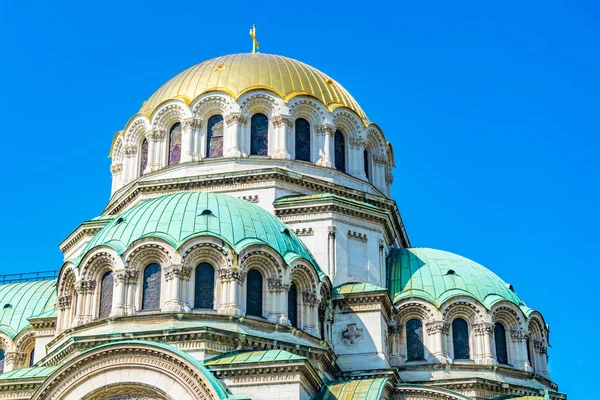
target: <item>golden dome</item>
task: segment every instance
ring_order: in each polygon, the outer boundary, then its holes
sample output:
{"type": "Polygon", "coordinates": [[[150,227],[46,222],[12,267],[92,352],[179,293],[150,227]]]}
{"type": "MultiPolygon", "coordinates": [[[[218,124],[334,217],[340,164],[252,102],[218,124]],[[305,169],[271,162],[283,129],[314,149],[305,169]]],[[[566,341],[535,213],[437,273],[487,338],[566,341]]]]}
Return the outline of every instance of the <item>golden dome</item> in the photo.
{"type": "Polygon", "coordinates": [[[202,62],[180,73],[171,79],[155,92],[142,106],[140,113],[151,114],[155,108],[165,101],[177,98],[190,102],[199,96],[210,91],[224,91],[236,99],[249,90],[264,89],[274,92],[286,101],[298,95],[307,95],[317,98],[331,110],[341,106],[347,107],[357,113],[360,118],[367,120],[365,113],[351,95],[340,85],[324,73],[302,62],[282,56],[258,53],[243,53],[223,56],[202,62]]]}

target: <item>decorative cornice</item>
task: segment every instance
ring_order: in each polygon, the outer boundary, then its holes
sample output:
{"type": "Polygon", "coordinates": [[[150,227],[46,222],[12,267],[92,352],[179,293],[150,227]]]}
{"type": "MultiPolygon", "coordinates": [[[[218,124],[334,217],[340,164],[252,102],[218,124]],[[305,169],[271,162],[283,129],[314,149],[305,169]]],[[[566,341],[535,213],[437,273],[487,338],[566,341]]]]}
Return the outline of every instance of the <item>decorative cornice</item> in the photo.
{"type": "Polygon", "coordinates": [[[314,233],[313,228],[309,227],[307,228],[299,228],[294,230],[295,234],[298,236],[310,236],[314,235],[314,233]]]}
{"type": "Polygon", "coordinates": [[[368,240],[367,234],[359,233],[355,232],[357,231],[352,231],[348,230],[348,234],[347,235],[348,239],[352,239],[366,243],[368,240]]]}

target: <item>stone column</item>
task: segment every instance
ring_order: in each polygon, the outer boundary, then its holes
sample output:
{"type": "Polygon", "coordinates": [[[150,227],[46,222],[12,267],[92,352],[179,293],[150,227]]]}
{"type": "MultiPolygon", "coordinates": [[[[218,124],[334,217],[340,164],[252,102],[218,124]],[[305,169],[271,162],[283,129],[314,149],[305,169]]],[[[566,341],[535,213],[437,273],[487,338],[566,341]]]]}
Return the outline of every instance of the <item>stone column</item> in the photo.
{"type": "Polygon", "coordinates": [[[536,372],[545,377],[549,377],[548,367],[547,350],[548,345],[546,341],[542,339],[538,339],[533,341],[533,347],[535,360],[536,372]]]}
{"type": "Polygon", "coordinates": [[[181,125],[182,129],[181,157],[180,162],[183,163],[192,161],[193,157],[193,134],[194,118],[189,118],[182,121],[181,125]]]}
{"type": "Polygon", "coordinates": [[[126,270],[127,274],[126,294],[125,315],[135,315],[137,312],[135,301],[135,291],[139,274],[139,270],[128,269],[126,270]]]}
{"type": "Polygon", "coordinates": [[[285,325],[291,325],[288,314],[288,297],[287,297],[290,287],[290,283],[286,283],[280,278],[268,278],[268,289],[273,300],[272,303],[272,310],[270,310],[268,319],[273,322],[285,325]]]}
{"type": "Polygon", "coordinates": [[[485,322],[481,322],[473,325],[473,333],[475,337],[476,341],[475,361],[481,364],[488,365],[494,365],[494,359],[491,350],[492,342],[491,344],[493,328],[493,324],[485,322]]]}
{"type": "Polygon", "coordinates": [[[335,133],[335,129],[333,125],[327,124],[316,125],[316,134],[317,138],[322,138],[322,144],[321,148],[319,152],[319,158],[316,164],[321,166],[328,167],[334,167],[332,159],[331,154],[333,154],[333,148],[334,142],[332,139],[335,133]]]}
{"type": "Polygon", "coordinates": [[[75,320],[71,326],[76,326],[80,325],[84,322],[85,314],[84,308],[85,304],[86,295],[85,297],[86,290],[84,281],[78,281],[75,285],[75,290],[77,293],[76,303],[75,308],[76,306],[75,320]]]}
{"type": "Polygon", "coordinates": [[[446,337],[449,332],[449,324],[442,320],[435,320],[426,324],[426,331],[429,336],[431,336],[431,353],[439,362],[444,364],[448,362],[449,358],[448,352],[445,345],[446,337]]]}
{"type": "Polygon", "coordinates": [[[128,275],[126,269],[121,271],[117,271],[115,275],[115,290],[113,294],[113,304],[111,316],[120,316],[126,314],[126,288],[128,280],[128,275]]]}
{"type": "Polygon", "coordinates": [[[510,350],[514,350],[509,353],[510,358],[509,361],[515,368],[526,371],[531,371],[532,369],[528,362],[527,351],[527,343],[528,331],[520,329],[512,329],[510,332],[510,350]]]}
{"type": "Polygon", "coordinates": [[[67,317],[72,314],[71,310],[72,300],[72,295],[60,295],[57,300],[57,306],[58,310],[56,331],[59,333],[64,329],[68,328],[67,323],[67,317]]]}
{"type": "Polygon", "coordinates": [[[25,353],[15,351],[15,352],[5,352],[4,369],[4,373],[9,372],[17,368],[19,368],[22,366],[20,364],[24,361],[26,357],[25,353]]]}
{"type": "Polygon", "coordinates": [[[336,229],[335,226],[329,226],[328,229],[328,274],[333,282],[336,271],[336,246],[335,233],[336,229]]]}
{"type": "Polygon", "coordinates": [[[302,297],[303,303],[306,308],[306,313],[305,318],[302,319],[302,329],[307,332],[314,336],[318,336],[317,323],[317,318],[316,308],[320,301],[320,297],[317,293],[306,291],[302,293],[302,297]]]}
{"type": "Polygon", "coordinates": [[[164,305],[166,311],[177,312],[186,312],[190,310],[189,305],[183,300],[181,292],[182,282],[188,281],[190,279],[192,268],[190,267],[179,264],[172,264],[165,272],[165,279],[169,288],[169,297],[164,305]]]}
{"type": "Polygon", "coordinates": [[[130,182],[138,177],[139,163],[134,162],[136,161],[137,147],[133,145],[125,146],[124,155],[125,156],[124,163],[124,170],[122,182],[122,186],[130,182]]]}
{"type": "Polygon", "coordinates": [[[403,333],[403,326],[398,323],[395,316],[388,321],[389,346],[390,360],[390,366],[397,367],[402,365],[403,361],[400,354],[400,340],[403,333]]]}
{"type": "Polygon", "coordinates": [[[156,129],[152,131],[151,130],[147,136],[149,147],[149,160],[147,170],[143,173],[155,171],[159,169],[163,166],[163,151],[162,147],[163,142],[166,137],[166,133],[164,130],[156,129]]]}
{"type": "Polygon", "coordinates": [[[276,116],[272,118],[272,123],[275,130],[275,136],[274,151],[272,157],[276,159],[291,159],[289,144],[290,142],[288,138],[294,123],[290,116],[276,116]]]}
{"type": "Polygon", "coordinates": [[[225,283],[224,287],[228,288],[227,292],[228,295],[222,305],[222,312],[227,315],[240,316],[241,314],[241,309],[240,305],[241,301],[240,297],[241,287],[245,280],[245,274],[237,269],[225,268],[219,269],[219,278],[222,283],[225,283]]]}
{"type": "Polygon", "coordinates": [[[380,282],[380,286],[385,287],[386,285],[386,273],[385,256],[384,251],[385,249],[384,244],[384,240],[380,238],[378,242],[379,246],[379,256],[380,282]]]}
{"type": "Polygon", "coordinates": [[[372,175],[373,175],[371,180],[374,186],[385,194],[387,191],[387,186],[385,180],[385,158],[381,155],[376,154],[372,156],[372,162],[373,168],[372,175]]]}
{"type": "Polygon", "coordinates": [[[364,167],[364,151],[366,144],[364,140],[359,137],[350,137],[349,142],[348,156],[349,160],[348,159],[349,168],[348,173],[353,176],[359,179],[363,180],[367,180],[367,179],[364,167]]]}
{"type": "Polygon", "coordinates": [[[192,137],[193,147],[193,152],[192,157],[193,161],[198,161],[204,158],[206,154],[206,151],[204,145],[206,143],[205,130],[202,130],[203,122],[202,118],[195,118],[194,120],[192,137]]]}
{"type": "Polygon", "coordinates": [[[232,113],[225,116],[225,123],[228,129],[224,132],[223,141],[223,153],[224,157],[246,157],[247,155],[245,151],[241,147],[240,142],[241,144],[242,129],[247,121],[246,117],[240,113],[232,113]]]}
{"type": "Polygon", "coordinates": [[[96,281],[92,280],[84,281],[85,287],[85,298],[84,319],[84,323],[88,323],[93,319],[94,313],[95,302],[94,301],[94,297],[96,286],[96,281]]]}
{"type": "Polygon", "coordinates": [[[112,177],[111,195],[115,193],[121,186],[121,177],[123,169],[123,165],[122,163],[119,163],[111,165],[110,169],[112,177]]]}

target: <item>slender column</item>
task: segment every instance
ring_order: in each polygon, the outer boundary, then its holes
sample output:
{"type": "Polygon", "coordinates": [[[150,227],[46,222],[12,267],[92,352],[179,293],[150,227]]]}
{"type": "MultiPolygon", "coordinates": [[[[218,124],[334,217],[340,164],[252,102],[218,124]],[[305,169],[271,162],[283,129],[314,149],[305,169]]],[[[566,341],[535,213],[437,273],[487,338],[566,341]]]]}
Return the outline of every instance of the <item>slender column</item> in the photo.
{"type": "Polygon", "coordinates": [[[4,373],[9,372],[15,369],[20,367],[20,365],[25,359],[25,353],[21,352],[5,352],[4,369],[4,373]]]}
{"type": "Polygon", "coordinates": [[[396,367],[402,365],[400,354],[400,338],[403,332],[403,326],[399,324],[394,315],[388,322],[389,347],[390,357],[390,365],[396,367]]]}
{"type": "Polygon", "coordinates": [[[225,122],[227,129],[223,137],[224,157],[243,157],[247,156],[241,147],[240,142],[242,134],[242,129],[247,121],[246,117],[240,113],[233,113],[225,116],[225,122]]]}
{"type": "Polygon", "coordinates": [[[291,325],[288,314],[288,293],[291,285],[279,278],[268,278],[268,288],[270,296],[273,300],[272,304],[272,308],[269,312],[269,319],[270,321],[284,325],[291,325]]]}
{"type": "Polygon", "coordinates": [[[335,255],[336,251],[335,234],[336,229],[335,226],[329,226],[328,229],[328,274],[332,281],[336,273],[336,259],[335,255]]]}
{"type": "Polygon", "coordinates": [[[379,239],[379,258],[380,280],[380,286],[381,286],[385,287],[386,281],[386,273],[385,258],[384,251],[385,249],[384,245],[384,241],[383,239],[379,239]]]}
{"type": "Polygon", "coordinates": [[[294,123],[290,116],[276,116],[272,118],[272,123],[274,128],[276,132],[275,137],[276,139],[274,145],[275,150],[272,154],[273,158],[280,159],[291,159],[288,137],[292,128],[294,123]]]}
{"type": "Polygon", "coordinates": [[[302,329],[315,336],[319,336],[316,327],[318,326],[317,321],[315,310],[320,301],[320,297],[317,293],[313,292],[306,292],[306,291],[302,293],[302,298],[303,302],[306,306],[306,320],[302,320],[302,329]]]}
{"type": "Polygon", "coordinates": [[[193,157],[192,157],[194,161],[198,161],[204,158],[206,154],[205,148],[203,147],[206,142],[205,132],[202,128],[203,124],[203,118],[195,118],[193,126],[193,157]]]}
{"type": "Polygon", "coordinates": [[[125,315],[135,315],[137,312],[134,296],[135,298],[135,289],[136,289],[139,272],[138,270],[127,269],[127,277],[126,292],[126,296],[125,315]]]}
{"type": "Polygon", "coordinates": [[[146,171],[150,172],[155,171],[159,169],[163,166],[163,162],[161,160],[165,157],[162,157],[163,149],[163,142],[166,137],[166,133],[164,130],[156,129],[151,131],[147,136],[149,147],[149,159],[148,166],[146,171]]]}
{"type": "Polygon", "coordinates": [[[63,330],[67,327],[67,316],[73,314],[71,313],[72,301],[72,295],[60,295],[57,300],[58,311],[57,322],[57,326],[56,328],[57,332],[61,332],[63,330]]]}
{"type": "Polygon", "coordinates": [[[165,279],[167,283],[168,292],[167,299],[164,306],[166,311],[176,312],[189,311],[190,309],[189,305],[183,300],[181,293],[182,282],[187,281],[190,279],[192,268],[190,267],[179,264],[172,264],[169,269],[165,271],[165,279]]]}
{"type": "Polygon", "coordinates": [[[228,283],[224,286],[227,287],[228,296],[224,297],[223,308],[223,313],[228,315],[241,316],[241,298],[240,300],[241,286],[245,280],[245,275],[243,272],[229,268],[224,268],[219,270],[219,278],[221,282],[228,283]]]}
{"type": "Polygon", "coordinates": [[[511,358],[509,361],[515,368],[526,371],[531,371],[531,367],[529,364],[527,357],[527,341],[528,333],[526,330],[518,329],[512,329],[510,332],[511,343],[514,350],[515,351],[510,353],[511,358]]]}
{"type": "Polygon", "coordinates": [[[111,194],[113,194],[122,186],[121,183],[121,177],[123,169],[123,165],[122,163],[119,163],[111,165],[110,169],[112,177],[112,181],[111,194]]]}
{"type": "Polygon", "coordinates": [[[322,138],[322,146],[320,150],[319,158],[316,164],[321,166],[328,167],[333,167],[334,165],[332,161],[331,155],[333,151],[333,140],[331,140],[335,132],[335,130],[333,126],[329,124],[322,124],[316,126],[316,134],[318,138],[322,138]]]}
{"type": "Polygon", "coordinates": [[[545,377],[549,377],[548,369],[547,364],[547,341],[539,339],[533,342],[534,354],[536,358],[536,372],[545,377]]]}
{"type": "Polygon", "coordinates": [[[96,287],[96,281],[92,280],[85,281],[86,289],[86,293],[85,298],[86,296],[85,308],[84,312],[85,312],[84,322],[86,323],[91,321],[93,317],[94,313],[94,308],[95,304],[94,299],[94,295],[96,287]]]}
{"type": "Polygon", "coordinates": [[[125,146],[124,155],[124,173],[122,181],[122,186],[137,178],[138,174],[139,163],[136,163],[137,147],[133,145],[125,146]]]}
{"type": "Polygon", "coordinates": [[[75,320],[72,326],[77,326],[82,324],[84,320],[84,313],[83,309],[85,305],[85,286],[84,281],[80,281],[76,283],[75,289],[77,293],[76,309],[75,320]]]}
{"type": "Polygon", "coordinates": [[[126,290],[128,279],[127,270],[116,272],[115,286],[115,290],[113,296],[113,308],[112,315],[116,316],[125,315],[126,313],[126,290]]]}
{"type": "Polygon", "coordinates": [[[449,332],[449,324],[442,320],[436,320],[430,322],[426,324],[426,330],[428,335],[432,337],[431,344],[431,352],[432,356],[436,358],[439,362],[444,364],[448,362],[449,356],[445,344],[446,338],[449,332]]]}
{"type": "Polygon", "coordinates": [[[188,162],[192,161],[193,157],[193,134],[194,118],[189,118],[184,120],[183,120],[181,125],[182,127],[181,160],[180,161],[181,163],[188,162]]]}
{"type": "Polygon", "coordinates": [[[491,333],[493,330],[493,324],[485,322],[474,324],[473,328],[473,332],[475,336],[477,343],[477,347],[475,356],[475,360],[481,364],[490,365],[494,364],[494,359],[491,350],[491,343],[492,337],[491,333]]]}
{"type": "Polygon", "coordinates": [[[381,191],[385,193],[387,192],[387,187],[385,173],[385,158],[381,155],[373,155],[372,159],[373,161],[372,166],[373,164],[373,173],[372,171],[373,176],[372,181],[374,186],[375,186],[381,191]]]}
{"type": "Polygon", "coordinates": [[[364,151],[366,144],[362,138],[358,137],[351,137],[349,141],[349,149],[348,153],[349,161],[349,169],[348,173],[355,177],[363,180],[367,180],[367,179],[364,167],[364,151]]]}

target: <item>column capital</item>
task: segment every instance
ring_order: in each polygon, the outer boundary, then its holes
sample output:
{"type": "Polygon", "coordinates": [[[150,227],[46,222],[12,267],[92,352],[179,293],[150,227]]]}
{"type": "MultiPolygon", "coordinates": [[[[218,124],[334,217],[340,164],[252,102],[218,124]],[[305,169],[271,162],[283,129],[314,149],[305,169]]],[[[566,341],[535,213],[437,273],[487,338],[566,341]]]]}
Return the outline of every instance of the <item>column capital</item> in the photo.
{"type": "Polygon", "coordinates": [[[320,124],[316,125],[315,129],[317,136],[326,135],[333,136],[335,133],[335,126],[331,124],[327,123],[323,123],[325,124],[320,124]]]}
{"type": "Polygon", "coordinates": [[[191,275],[192,267],[181,264],[173,264],[166,269],[165,270],[165,280],[168,281],[176,277],[182,280],[186,281],[190,279],[191,275]]]}
{"type": "Polygon", "coordinates": [[[161,129],[156,128],[147,132],[146,133],[146,138],[150,141],[159,142],[165,139],[166,135],[166,131],[161,129]]]}
{"type": "Polygon", "coordinates": [[[274,116],[271,120],[272,123],[274,128],[278,128],[284,126],[291,130],[292,126],[293,128],[294,122],[291,117],[292,116],[284,115],[277,115],[279,116],[274,116]]]}
{"type": "Polygon", "coordinates": [[[280,278],[269,278],[268,281],[268,287],[270,291],[279,292],[286,292],[290,290],[291,284],[290,283],[286,283],[280,278]]]}
{"type": "Polygon", "coordinates": [[[314,292],[308,291],[303,291],[302,294],[303,301],[305,304],[312,305],[318,305],[320,302],[320,295],[314,292]]]}
{"type": "Polygon", "coordinates": [[[327,229],[328,233],[328,237],[331,239],[335,239],[336,231],[336,227],[334,226],[328,226],[327,229]]]}
{"type": "Polygon", "coordinates": [[[426,323],[426,330],[429,335],[433,335],[437,333],[441,333],[447,335],[448,335],[450,326],[448,322],[441,320],[437,320],[426,323]]]}
{"type": "Polygon", "coordinates": [[[126,284],[136,282],[140,271],[137,270],[131,269],[126,269],[116,273],[116,282],[119,283],[126,284]]]}
{"type": "Polygon", "coordinates": [[[494,324],[486,322],[481,322],[473,324],[473,331],[475,335],[482,335],[489,334],[493,335],[494,324]]]}
{"type": "Polygon", "coordinates": [[[185,131],[189,131],[194,128],[195,123],[195,119],[190,117],[190,118],[183,119],[181,122],[182,129],[185,131]]]}
{"type": "Polygon", "coordinates": [[[57,305],[59,310],[64,310],[70,307],[71,306],[72,296],[70,295],[62,295],[58,297],[57,301],[57,305]]]}
{"type": "Polygon", "coordinates": [[[247,121],[247,117],[241,113],[231,113],[227,115],[226,115],[224,119],[225,119],[225,123],[229,126],[236,124],[241,125],[241,126],[245,125],[247,121]]]}
{"type": "Polygon", "coordinates": [[[130,158],[136,155],[137,153],[137,146],[131,145],[127,145],[126,147],[125,145],[124,151],[125,157],[130,158]]]}
{"type": "Polygon", "coordinates": [[[219,279],[224,282],[228,282],[235,281],[239,283],[239,284],[243,284],[245,280],[245,276],[246,276],[245,272],[238,270],[234,270],[230,268],[221,268],[223,269],[219,269],[219,279]]]}
{"type": "Polygon", "coordinates": [[[120,163],[115,164],[111,165],[110,170],[113,175],[121,173],[123,169],[123,165],[120,163]]]}

